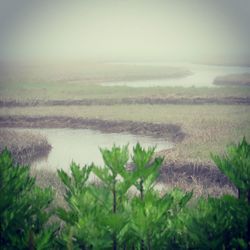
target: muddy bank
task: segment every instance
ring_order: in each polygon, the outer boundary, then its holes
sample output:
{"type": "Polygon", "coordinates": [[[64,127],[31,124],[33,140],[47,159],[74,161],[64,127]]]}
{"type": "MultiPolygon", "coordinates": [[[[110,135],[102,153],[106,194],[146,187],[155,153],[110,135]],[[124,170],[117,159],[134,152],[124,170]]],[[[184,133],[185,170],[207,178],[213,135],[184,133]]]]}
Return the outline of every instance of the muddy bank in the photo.
{"type": "Polygon", "coordinates": [[[72,99],[66,100],[32,100],[28,101],[6,100],[0,100],[0,107],[17,107],[50,106],[63,106],[84,105],[88,106],[95,105],[105,105],[128,104],[126,105],[141,104],[162,105],[166,104],[187,105],[193,105],[198,104],[196,105],[207,104],[220,104],[224,105],[241,104],[250,105],[250,97],[225,97],[221,98],[211,97],[202,97],[188,98],[182,97],[178,98],[174,97],[162,98],[148,98],[132,98],[110,99],[92,99],[70,100],[72,99]]]}
{"type": "Polygon", "coordinates": [[[5,127],[36,128],[73,128],[92,129],[108,133],[128,133],[136,135],[142,135],[156,137],[160,137],[167,138],[174,142],[179,142],[184,139],[185,135],[180,126],[175,124],[158,124],[142,122],[124,121],[115,121],[96,119],[90,119],[76,118],[57,116],[32,117],[22,116],[2,116],[0,119],[0,127],[5,127]]]}
{"type": "Polygon", "coordinates": [[[47,156],[51,149],[51,145],[48,142],[46,138],[40,135],[35,134],[28,132],[18,132],[12,131],[5,129],[0,129],[0,152],[5,148],[6,148],[10,151],[15,162],[15,163],[24,164],[29,164],[33,161],[39,158],[41,158],[47,156]]]}

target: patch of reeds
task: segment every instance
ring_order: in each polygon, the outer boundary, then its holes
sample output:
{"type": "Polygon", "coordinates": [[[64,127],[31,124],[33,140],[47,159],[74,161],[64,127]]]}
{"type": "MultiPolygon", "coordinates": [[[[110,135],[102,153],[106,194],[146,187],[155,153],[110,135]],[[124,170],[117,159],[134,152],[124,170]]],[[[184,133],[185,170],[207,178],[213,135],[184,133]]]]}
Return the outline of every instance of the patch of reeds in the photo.
{"type": "Polygon", "coordinates": [[[23,164],[29,164],[34,160],[40,157],[46,156],[49,152],[51,149],[51,145],[50,145],[45,137],[39,134],[35,134],[27,131],[18,131],[10,129],[0,129],[0,151],[7,147],[16,163],[23,164]]]}

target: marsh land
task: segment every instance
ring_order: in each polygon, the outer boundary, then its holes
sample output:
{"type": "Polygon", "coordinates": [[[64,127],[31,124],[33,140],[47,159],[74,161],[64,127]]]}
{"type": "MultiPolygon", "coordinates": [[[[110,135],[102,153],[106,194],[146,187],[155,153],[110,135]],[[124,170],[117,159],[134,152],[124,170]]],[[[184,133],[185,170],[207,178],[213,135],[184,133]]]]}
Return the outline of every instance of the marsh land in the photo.
{"type": "MultiPolygon", "coordinates": [[[[201,81],[199,87],[198,83],[192,84],[192,78],[188,79],[199,72],[194,72],[187,67],[173,67],[161,65],[140,65],[120,64],[116,65],[106,64],[93,64],[89,66],[84,65],[76,67],[50,68],[50,71],[36,67],[35,69],[31,67],[16,71],[10,75],[10,68],[4,72],[8,72],[1,78],[0,93],[0,128],[33,128],[46,129],[50,128],[87,129],[113,134],[125,133],[137,136],[149,136],[153,138],[159,138],[174,145],[171,149],[162,150],[156,153],[165,157],[165,161],[161,176],[161,182],[165,185],[181,185],[186,188],[190,184],[198,186],[197,192],[217,193],[234,191],[216,169],[210,159],[210,152],[222,153],[226,145],[241,140],[243,136],[250,140],[250,86],[235,85],[215,86],[212,79],[209,87],[201,81]],[[184,86],[180,85],[172,86],[162,83],[170,79],[184,79],[184,86]],[[138,84],[148,82],[153,83],[148,86],[138,84]],[[130,85],[136,81],[136,85],[130,85]],[[186,84],[190,80],[190,84],[186,84]]],[[[240,69],[233,67],[213,68],[205,82],[214,75],[231,72],[250,72],[249,68],[240,69]]],[[[61,144],[68,142],[62,138],[61,144]]],[[[96,144],[96,148],[106,146],[96,144]]],[[[203,67],[203,75],[208,69],[206,65],[206,71],[203,67]]]]}

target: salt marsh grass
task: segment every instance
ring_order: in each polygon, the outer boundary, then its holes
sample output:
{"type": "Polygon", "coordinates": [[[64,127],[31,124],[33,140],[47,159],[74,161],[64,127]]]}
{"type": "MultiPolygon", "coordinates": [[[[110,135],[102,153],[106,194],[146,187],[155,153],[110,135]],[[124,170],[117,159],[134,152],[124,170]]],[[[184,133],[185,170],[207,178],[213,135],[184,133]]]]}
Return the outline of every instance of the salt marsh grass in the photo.
{"type": "Polygon", "coordinates": [[[30,164],[33,159],[34,161],[34,159],[42,156],[47,155],[51,148],[51,146],[48,142],[46,138],[41,135],[28,132],[12,131],[14,130],[8,129],[0,129],[0,151],[2,151],[6,146],[11,153],[15,161],[19,163],[20,164],[30,164]]]}

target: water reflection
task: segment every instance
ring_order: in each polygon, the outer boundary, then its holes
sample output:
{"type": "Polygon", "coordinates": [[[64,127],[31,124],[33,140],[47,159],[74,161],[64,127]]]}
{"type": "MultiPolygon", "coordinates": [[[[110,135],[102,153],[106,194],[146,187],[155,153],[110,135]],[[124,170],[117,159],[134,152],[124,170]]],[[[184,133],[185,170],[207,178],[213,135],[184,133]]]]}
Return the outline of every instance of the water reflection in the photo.
{"type": "Polygon", "coordinates": [[[99,165],[103,165],[103,162],[99,148],[111,148],[114,143],[119,146],[125,145],[129,143],[130,154],[134,145],[138,142],[144,147],[157,146],[157,151],[170,148],[174,145],[163,139],[158,139],[150,137],[137,136],[126,134],[107,134],[96,131],[85,129],[24,129],[34,133],[39,133],[47,137],[48,141],[52,146],[52,149],[47,158],[33,162],[32,167],[39,169],[47,169],[55,171],[61,168],[67,171],[72,161],[73,160],[81,165],[94,163],[99,165]]]}
{"type": "Polygon", "coordinates": [[[154,87],[158,86],[165,87],[163,86],[178,87],[219,87],[213,84],[214,79],[218,76],[228,75],[231,74],[235,74],[250,73],[250,67],[223,66],[209,65],[195,64],[181,63],[169,64],[171,65],[165,64],[146,64],[153,66],[172,66],[185,68],[191,71],[193,74],[185,77],[153,80],[133,81],[109,82],[102,83],[103,86],[117,86],[140,87],[154,87]]]}

